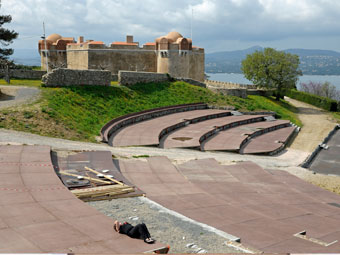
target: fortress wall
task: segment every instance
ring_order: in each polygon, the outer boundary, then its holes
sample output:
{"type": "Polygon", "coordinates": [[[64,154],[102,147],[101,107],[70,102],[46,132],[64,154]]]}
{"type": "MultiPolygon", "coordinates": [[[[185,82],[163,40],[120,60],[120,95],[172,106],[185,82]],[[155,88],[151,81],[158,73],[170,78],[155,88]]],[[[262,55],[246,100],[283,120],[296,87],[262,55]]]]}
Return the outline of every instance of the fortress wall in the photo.
{"type": "Polygon", "coordinates": [[[67,50],[67,68],[72,69],[83,70],[87,70],[88,68],[88,55],[87,51],[73,50],[67,50]]]}
{"type": "Polygon", "coordinates": [[[205,58],[204,51],[203,49],[197,50],[193,49],[192,53],[190,54],[189,69],[188,67],[189,71],[188,77],[193,78],[191,79],[197,80],[202,82],[204,81],[205,67],[205,58]]]}
{"type": "Polygon", "coordinates": [[[168,73],[173,77],[182,77],[191,78],[193,77],[189,77],[189,70],[188,65],[189,67],[190,59],[189,52],[186,53],[181,55],[179,51],[169,51],[168,64],[168,73]]]}
{"type": "Polygon", "coordinates": [[[58,68],[60,69],[55,69],[50,72],[46,74],[42,77],[42,82],[45,86],[50,87],[76,86],[89,85],[94,85],[109,86],[111,81],[111,72],[107,71],[99,70],[78,70],[63,68],[58,68]]]}
{"type": "Polygon", "coordinates": [[[137,83],[143,83],[158,82],[162,82],[169,81],[169,77],[167,74],[151,72],[143,72],[123,71],[119,71],[118,76],[118,81],[121,85],[130,86],[128,85],[133,85],[137,83]]]}
{"type": "Polygon", "coordinates": [[[156,53],[152,50],[144,50],[140,49],[134,50],[109,50],[89,50],[88,52],[89,56],[88,61],[89,65],[89,69],[98,69],[109,70],[113,74],[117,74],[121,70],[131,71],[152,72],[156,72],[157,70],[156,53]]]}
{"type": "MultiPolygon", "coordinates": [[[[64,50],[54,50],[52,49],[48,51],[48,60],[49,70],[56,68],[60,68],[67,67],[67,60],[66,51],[64,50]]],[[[45,52],[42,52],[41,61],[41,70],[46,70],[46,59],[45,52]]]]}

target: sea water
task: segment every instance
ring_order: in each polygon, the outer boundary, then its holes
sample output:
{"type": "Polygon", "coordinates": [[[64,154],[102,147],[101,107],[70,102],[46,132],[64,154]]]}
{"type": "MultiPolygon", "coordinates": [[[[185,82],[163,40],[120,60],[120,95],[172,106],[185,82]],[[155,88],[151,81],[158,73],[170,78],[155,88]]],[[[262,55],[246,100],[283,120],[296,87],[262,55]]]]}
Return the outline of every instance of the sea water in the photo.
{"type": "MultiPolygon", "coordinates": [[[[337,90],[340,90],[340,76],[336,75],[303,75],[302,77],[301,75],[297,84],[299,89],[300,82],[301,83],[307,83],[311,81],[314,82],[319,82],[323,83],[327,81],[329,82],[337,88],[337,90]]],[[[209,78],[207,79],[225,82],[230,82],[242,84],[252,84],[252,82],[246,79],[243,74],[229,73],[208,73],[209,78]]]]}

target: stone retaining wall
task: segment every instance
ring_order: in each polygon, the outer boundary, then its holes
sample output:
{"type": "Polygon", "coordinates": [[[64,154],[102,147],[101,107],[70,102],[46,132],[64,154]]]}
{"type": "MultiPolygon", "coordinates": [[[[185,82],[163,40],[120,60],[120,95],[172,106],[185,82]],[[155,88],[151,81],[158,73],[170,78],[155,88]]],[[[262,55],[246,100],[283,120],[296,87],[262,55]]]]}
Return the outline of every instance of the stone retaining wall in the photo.
{"type": "Polygon", "coordinates": [[[137,83],[145,83],[156,82],[154,83],[161,82],[165,82],[170,80],[170,76],[168,74],[149,72],[144,72],[124,71],[119,71],[118,76],[118,81],[120,85],[129,86],[133,85],[137,83]]]}
{"type": "Polygon", "coordinates": [[[188,78],[176,77],[178,78],[174,78],[178,81],[182,81],[190,84],[193,85],[205,88],[207,87],[205,83],[195,80],[191,79],[192,78],[188,78]]]}
{"type": "MultiPolygon", "coordinates": [[[[42,76],[46,74],[46,71],[34,70],[16,69],[10,69],[9,72],[10,78],[23,79],[36,79],[40,80],[42,77],[42,76]]],[[[4,77],[5,71],[4,69],[0,69],[0,77],[4,77]]]]}
{"type": "Polygon", "coordinates": [[[246,89],[238,88],[233,89],[219,88],[208,86],[207,88],[212,91],[216,93],[222,93],[220,94],[231,96],[235,96],[243,98],[247,98],[247,91],[246,89]]]}
{"type": "Polygon", "coordinates": [[[204,81],[207,86],[214,87],[222,89],[257,89],[257,86],[255,85],[241,84],[229,82],[224,82],[212,80],[206,80],[204,81]]]}
{"type": "Polygon", "coordinates": [[[102,70],[77,70],[71,69],[61,68],[59,69],[54,69],[50,72],[46,74],[42,77],[42,82],[45,86],[49,87],[53,87],[78,85],[92,85],[109,86],[111,81],[111,72],[102,70]]]}

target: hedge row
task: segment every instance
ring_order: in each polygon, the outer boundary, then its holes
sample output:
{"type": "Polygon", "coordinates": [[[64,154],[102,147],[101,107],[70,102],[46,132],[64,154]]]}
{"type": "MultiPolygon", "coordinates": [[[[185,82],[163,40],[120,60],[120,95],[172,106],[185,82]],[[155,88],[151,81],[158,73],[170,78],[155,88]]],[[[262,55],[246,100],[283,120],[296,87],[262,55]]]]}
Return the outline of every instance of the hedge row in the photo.
{"type": "Polygon", "coordinates": [[[291,89],[293,90],[286,90],[285,95],[289,97],[297,100],[302,101],[320,108],[324,109],[328,111],[334,111],[332,112],[340,111],[340,103],[339,103],[335,100],[319,96],[304,92],[295,90],[296,89],[291,89]]]}

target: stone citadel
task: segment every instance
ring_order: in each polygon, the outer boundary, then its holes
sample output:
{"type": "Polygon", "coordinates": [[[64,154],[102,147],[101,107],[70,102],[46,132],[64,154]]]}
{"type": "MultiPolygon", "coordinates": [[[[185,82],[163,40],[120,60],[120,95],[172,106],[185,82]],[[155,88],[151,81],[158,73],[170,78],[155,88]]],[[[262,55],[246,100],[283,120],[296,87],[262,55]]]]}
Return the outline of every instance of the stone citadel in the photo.
{"type": "Polygon", "coordinates": [[[164,36],[156,38],[155,42],[146,43],[140,47],[138,42],[134,42],[133,36],[128,35],[125,42],[114,42],[107,46],[101,41],[85,40],[81,35],[76,42],[73,37],[63,37],[57,34],[51,34],[46,39],[46,52],[45,49],[45,40],[39,40],[39,52],[41,56],[41,64],[42,70],[46,70],[46,53],[48,58],[48,63],[49,69],[59,68],[62,67],[71,69],[86,70],[90,69],[109,70],[113,74],[117,74],[119,70],[146,72],[168,73],[173,77],[180,77],[189,78],[200,81],[204,81],[204,49],[198,47],[192,46],[192,39],[183,37],[180,33],[173,31],[164,36]]]}

